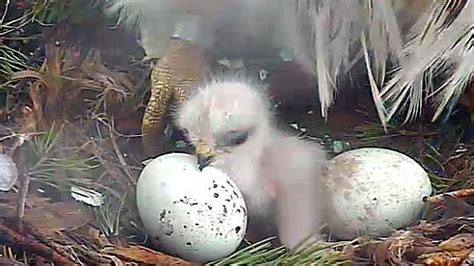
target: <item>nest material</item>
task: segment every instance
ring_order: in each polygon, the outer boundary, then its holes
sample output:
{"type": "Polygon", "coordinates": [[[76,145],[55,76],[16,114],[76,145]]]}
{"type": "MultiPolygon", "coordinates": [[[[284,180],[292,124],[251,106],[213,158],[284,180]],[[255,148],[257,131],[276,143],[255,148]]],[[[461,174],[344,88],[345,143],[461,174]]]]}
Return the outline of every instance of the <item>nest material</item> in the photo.
{"type": "MultiPolygon", "coordinates": [[[[139,142],[136,135],[128,135],[123,132],[139,132],[144,93],[137,93],[147,85],[148,75],[146,67],[127,57],[114,60],[116,53],[105,49],[80,47],[64,28],[48,42],[37,44],[45,53],[39,57],[40,66],[16,69],[10,76],[15,94],[9,95],[15,104],[2,108],[3,123],[11,129],[2,133],[2,148],[13,150],[17,163],[23,165],[18,190],[0,194],[0,241],[3,249],[0,263],[15,265],[18,261],[42,263],[52,261],[58,264],[120,264],[126,262],[172,265],[188,265],[192,264],[146,248],[146,235],[143,231],[136,211],[134,189],[141,166],[134,154],[140,154],[135,148],[139,142]],[[74,201],[70,194],[78,189],[87,196],[79,198],[97,207],[74,201]],[[96,196],[92,191],[97,193],[101,201],[95,202],[96,196]]],[[[467,151],[460,153],[456,151],[447,152],[443,150],[437,157],[449,180],[441,180],[444,186],[435,197],[428,199],[435,207],[426,220],[397,232],[386,239],[358,239],[350,243],[317,244],[299,252],[272,247],[268,242],[257,243],[217,263],[270,263],[291,265],[309,263],[333,264],[351,261],[365,263],[424,263],[430,265],[460,265],[472,257],[473,241],[473,225],[472,189],[472,144],[467,144],[467,151]],[[453,194],[454,189],[463,189],[453,194]]],[[[405,138],[421,138],[428,143],[437,133],[421,134],[409,131],[396,131],[405,138]]]]}

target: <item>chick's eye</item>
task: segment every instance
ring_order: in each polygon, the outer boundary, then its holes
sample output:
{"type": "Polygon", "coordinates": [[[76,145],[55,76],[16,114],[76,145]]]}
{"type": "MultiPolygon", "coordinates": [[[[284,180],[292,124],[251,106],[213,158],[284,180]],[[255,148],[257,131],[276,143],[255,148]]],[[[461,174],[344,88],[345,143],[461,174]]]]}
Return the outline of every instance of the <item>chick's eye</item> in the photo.
{"type": "Polygon", "coordinates": [[[189,131],[187,129],[183,128],[181,128],[180,131],[183,137],[187,138],[189,135],[189,131]]]}
{"type": "Polygon", "coordinates": [[[189,144],[190,141],[189,132],[187,129],[179,128],[181,129],[176,130],[175,137],[176,140],[179,140],[184,142],[188,144],[189,144]]]}
{"type": "Polygon", "coordinates": [[[249,132],[247,131],[230,131],[226,133],[218,140],[218,145],[222,147],[226,147],[237,146],[242,144],[247,140],[249,136],[249,132]]]}

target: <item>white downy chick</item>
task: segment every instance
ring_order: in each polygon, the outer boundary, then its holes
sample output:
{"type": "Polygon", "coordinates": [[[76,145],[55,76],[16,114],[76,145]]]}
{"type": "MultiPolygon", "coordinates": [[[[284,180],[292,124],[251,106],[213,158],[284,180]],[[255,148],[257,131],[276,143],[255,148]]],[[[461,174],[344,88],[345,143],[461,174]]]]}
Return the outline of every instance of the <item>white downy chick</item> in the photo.
{"type": "Polygon", "coordinates": [[[293,247],[312,235],[316,236],[321,223],[321,173],[326,161],[326,155],[318,144],[301,140],[294,136],[285,135],[274,127],[268,100],[265,94],[252,86],[241,82],[226,82],[214,81],[201,88],[180,106],[176,114],[176,123],[185,133],[190,142],[195,146],[199,164],[203,167],[210,164],[227,172],[236,183],[244,195],[249,212],[249,228],[257,226],[253,229],[265,234],[265,225],[276,226],[280,241],[289,247],[293,247]]]}

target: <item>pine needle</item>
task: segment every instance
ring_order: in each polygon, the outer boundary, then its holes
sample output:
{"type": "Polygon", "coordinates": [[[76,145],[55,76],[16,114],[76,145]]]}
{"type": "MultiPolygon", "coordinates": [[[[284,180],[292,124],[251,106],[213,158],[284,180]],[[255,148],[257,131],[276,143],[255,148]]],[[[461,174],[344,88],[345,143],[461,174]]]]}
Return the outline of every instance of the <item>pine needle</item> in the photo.
{"type": "Polygon", "coordinates": [[[282,246],[273,248],[270,242],[273,238],[269,238],[251,245],[238,251],[224,259],[207,264],[210,265],[258,265],[262,264],[267,265],[337,265],[344,264],[346,260],[336,249],[348,244],[344,242],[338,243],[325,244],[317,242],[311,244],[304,248],[291,251],[282,246]]]}

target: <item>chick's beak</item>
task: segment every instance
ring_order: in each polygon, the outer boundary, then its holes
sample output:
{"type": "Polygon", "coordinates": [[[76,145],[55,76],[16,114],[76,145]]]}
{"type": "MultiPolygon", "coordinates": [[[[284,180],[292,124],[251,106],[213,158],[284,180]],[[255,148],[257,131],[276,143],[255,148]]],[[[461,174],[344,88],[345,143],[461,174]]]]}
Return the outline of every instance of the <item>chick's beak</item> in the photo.
{"type": "Polygon", "coordinates": [[[211,163],[215,156],[215,155],[210,148],[203,144],[198,144],[196,147],[195,151],[197,156],[197,161],[199,170],[201,171],[207,166],[211,163]]]}

